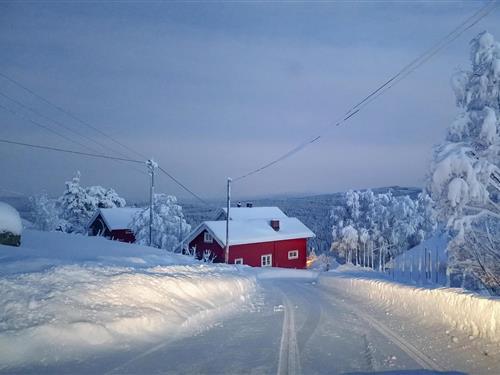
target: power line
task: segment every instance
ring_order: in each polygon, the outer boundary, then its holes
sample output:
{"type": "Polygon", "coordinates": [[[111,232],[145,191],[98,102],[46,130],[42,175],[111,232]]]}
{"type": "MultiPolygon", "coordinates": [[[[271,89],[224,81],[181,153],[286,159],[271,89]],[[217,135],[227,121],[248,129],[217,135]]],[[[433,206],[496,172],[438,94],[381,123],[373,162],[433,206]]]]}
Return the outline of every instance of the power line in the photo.
{"type": "Polygon", "coordinates": [[[158,166],[158,169],[162,172],[177,184],[194,197],[201,202],[206,205],[211,206],[211,204],[210,204],[202,198],[192,191],[186,186],[168,172],[163,168],[160,166],[158,166]]]}
{"type": "Polygon", "coordinates": [[[465,26],[465,28],[461,30],[456,30],[448,35],[450,36],[448,42],[440,46],[436,45],[428,54],[422,56],[420,61],[414,66],[409,69],[379,92],[358,105],[356,109],[360,110],[382,95],[388,90],[405,78],[437,54],[449,44],[454,41],[464,33],[478,23],[483,18],[492,12],[498,5],[497,0],[494,0],[488,4],[473,15],[463,22],[461,26],[465,26]],[[468,25],[466,25],[467,21],[473,21],[468,25]]]}
{"type": "Polygon", "coordinates": [[[453,41],[464,32],[473,26],[492,11],[497,5],[494,0],[483,7],[466,19],[437,43],[418,57],[413,60],[405,66],[396,74],[364,98],[347,112],[347,114],[351,113],[362,106],[366,102],[381,91],[387,86],[392,87],[394,81],[398,80],[399,77],[413,72],[416,67],[421,65],[422,62],[425,62],[433,56],[448,44],[453,41]],[[468,26],[465,29],[461,30],[464,26],[468,26]],[[472,21],[470,25],[466,25],[472,21]]]}
{"type": "MultiPolygon", "coordinates": [[[[0,76],[20,87],[34,96],[75,120],[92,129],[121,146],[141,157],[148,160],[148,157],[123,144],[94,126],[79,118],[72,113],[43,97],[24,85],[0,72],[0,76]]],[[[66,152],[85,156],[100,157],[104,157],[108,159],[120,161],[131,161],[131,159],[118,157],[112,157],[100,154],[94,154],[54,148],[43,146],[26,144],[19,142],[8,142],[4,140],[5,143],[9,143],[33,147],[55,151],[66,152]]],[[[86,146],[79,142],[75,141],[56,131],[0,104],[0,106],[10,112],[25,118],[36,125],[45,129],[65,139],[85,148],[86,146]]],[[[39,112],[1,92],[0,95],[5,97],[22,107],[27,109],[34,113],[59,125],[81,136],[84,136],[61,123],[39,113],[39,112]]],[[[208,206],[210,204],[204,200],[162,167],[158,167],[162,172],[179,186],[194,197],[208,206]]],[[[102,147],[106,147],[102,143],[98,142],[87,136],[84,137],[98,144],[102,147]]],[[[123,153],[115,151],[117,153],[124,155],[123,153]]],[[[92,151],[97,152],[94,148],[92,151]]],[[[137,162],[144,163],[139,161],[134,161],[137,162]]]]}
{"type": "Polygon", "coordinates": [[[493,0],[469,17],[436,44],[421,55],[406,65],[394,75],[363,98],[353,106],[341,117],[338,120],[328,124],[320,130],[320,134],[301,143],[275,159],[234,179],[233,182],[236,182],[258,173],[286,159],[299,152],[309,145],[315,143],[321,139],[329,129],[340,126],[359,113],[364,108],[379,97],[385,93],[396,84],[405,78],[419,67],[428,61],[440,51],[489,14],[498,6],[497,1],[493,0]]]}
{"type": "Polygon", "coordinates": [[[101,130],[95,126],[92,125],[86,121],[81,119],[77,116],[71,112],[52,102],[16,80],[0,72],[0,76],[19,87],[36,97],[40,100],[51,106],[57,110],[63,113],[67,116],[80,123],[87,127],[92,129],[115,143],[140,157],[147,159],[145,155],[135,150],[112,137],[101,130]]]}
{"type": "MultiPolygon", "coordinates": [[[[109,149],[122,156],[126,158],[128,156],[121,152],[115,150],[91,138],[72,129],[60,122],[44,115],[40,113],[34,109],[15,99],[1,92],[0,91],[0,96],[4,97],[13,102],[22,108],[26,109],[35,114],[43,118],[47,121],[52,122],[57,124],[61,127],[65,129],[89,140],[99,145],[105,149],[109,149]]],[[[27,116],[23,113],[19,112],[0,104],[0,107],[8,111],[17,116],[29,121],[35,125],[46,130],[85,149],[89,150],[94,153],[100,153],[97,149],[70,138],[67,136],[54,130],[48,126],[40,123],[27,116]]],[[[146,174],[146,172],[135,167],[132,167],[132,169],[141,174],[146,174]]]]}
{"type": "MultiPolygon", "coordinates": [[[[71,150],[48,146],[43,145],[39,145],[15,141],[4,139],[0,139],[0,142],[3,143],[33,148],[65,153],[78,155],[83,156],[127,162],[139,164],[145,164],[145,162],[141,160],[117,157],[107,155],[90,153],[71,150]]],[[[172,180],[179,186],[187,192],[198,200],[206,205],[211,206],[208,202],[195,193],[180,181],[162,167],[158,166],[158,169],[162,172],[172,180]]]]}
{"type": "MultiPolygon", "coordinates": [[[[91,137],[77,131],[57,120],[51,118],[41,113],[33,108],[6,94],[0,91],[0,96],[1,96],[11,101],[19,106],[44,119],[59,126],[60,127],[65,129],[70,132],[88,140],[98,145],[104,149],[109,150],[124,157],[128,156],[119,151],[115,150],[96,140],[91,137]]],[[[97,152],[94,148],[92,151],[97,152]]]]}
{"type": "Polygon", "coordinates": [[[0,103],[0,108],[1,108],[9,112],[14,115],[24,119],[41,128],[45,129],[45,130],[58,136],[85,149],[89,149],[94,152],[97,152],[97,150],[90,148],[82,143],[78,141],[74,140],[59,132],[41,123],[30,118],[19,112],[7,107],[0,103]]]}
{"type": "MultiPolygon", "coordinates": [[[[68,137],[65,135],[39,122],[34,120],[22,113],[7,107],[0,103],[0,108],[1,108],[19,117],[24,119],[41,128],[62,138],[83,148],[89,150],[94,153],[99,153],[99,151],[94,148],[68,137]]],[[[146,174],[146,172],[141,170],[136,167],[132,167],[132,169],[142,174],[146,174]]],[[[10,99],[11,98],[5,95],[0,92],[0,96],[2,95],[10,99]]],[[[119,159],[115,159],[116,161],[120,161],[119,159]]],[[[15,99],[11,99],[15,102],[15,99]]],[[[18,104],[22,106],[24,105],[18,104]]]]}
{"type": "MultiPolygon", "coordinates": [[[[82,124],[94,130],[124,148],[145,159],[149,158],[141,153],[123,144],[94,126],[85,121],[68,111],[37,93],[31,89],[10,77],[0,72],[0,76],[12,83],[23,89],[44,102],[55,108],[61,112],[82,124]]],[[[209,204],[193,192],[172,175],[162,168],[158,168],[167,176],[178,185],[194,197],[207,205],[209,204]]],[[[70,139],[47,127],[35,122],[35,124],[44,128],[70,141],[70,139]]],[[[29,109],[33,112],[38,113],[35,111],[4,94],[3,96],[14,101],[19,105],[29,109]]],[[[77,142],[80,146],[84,146],[81,143],[77,142]]],[[[119,160],[122,158],[117,158],[114,160],[119,160]]],[[[116,152],[122,155],[124,153],[116,152]]],[[[74,143],[76,142],[71,140],[74,143]]]]}
{"type": "Polygon", "coordinates": [[[65,149],[54,147],[49,146],[32,144],[14,141],[4,139],[0,139],[0,142],[4,143],[9,144],[34,148],[66,153],[73,154],[90,157],[106,159],[122,161],[141,164],[145,163],[144,161],[124,158],[119,157],[115,157],[101,154],[96,154],[65,149]]]}

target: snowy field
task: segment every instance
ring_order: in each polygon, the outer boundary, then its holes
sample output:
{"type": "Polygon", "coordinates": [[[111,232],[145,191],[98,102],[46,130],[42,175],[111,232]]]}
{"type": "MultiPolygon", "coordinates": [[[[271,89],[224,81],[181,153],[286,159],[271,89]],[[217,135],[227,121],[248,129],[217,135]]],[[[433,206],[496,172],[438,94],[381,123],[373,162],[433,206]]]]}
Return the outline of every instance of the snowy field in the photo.
{"type": "Polygon", "coordinates": [[[244,268],[221,265],[205,265],[185,256],[169,254],[155,249],[97,238],[53,232],[42,232],[25,230],[20,248],[0,246],[0,370],[6,371],[47,365],[62,364],[67,360],[85,360],[95,354],[119,352],[133,346],[151,344],[162,338],[182,337],[209,328],[213,320],[242,308],[248,302],[256,287],[255,277],[244,268]]]}

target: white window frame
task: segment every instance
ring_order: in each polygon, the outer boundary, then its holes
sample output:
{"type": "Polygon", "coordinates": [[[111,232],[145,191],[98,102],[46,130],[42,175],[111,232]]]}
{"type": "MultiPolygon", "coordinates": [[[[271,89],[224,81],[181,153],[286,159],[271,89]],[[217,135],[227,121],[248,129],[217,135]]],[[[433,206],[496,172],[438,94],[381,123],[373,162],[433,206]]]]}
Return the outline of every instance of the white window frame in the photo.
{"type": "Polygon", "coordinates": [[[272,254],[263,254],[265,255],[261,255],[261,267],[272,267],[272,254]],[[269,262],[266,261],[268,260],[269,262]]]}
{"type": "Polygon", "coordinates": [[[207,231],[205,231],[204,234],[204,243],[213,243],[213,238],[211,234],[207,231]]]}
{"type": "Polygon", "coordinates": [[[234,263],[234,264],[238,264],[242,265],[244,264],[243,262],[243,258],[235,258],[234,263]]]}
{"type": "Polygon", "coordinates": [[[292,250],[288,251],[288,260],[292,260],[300,258],[299,257],[299,251],[297,250],[292,250]]]}

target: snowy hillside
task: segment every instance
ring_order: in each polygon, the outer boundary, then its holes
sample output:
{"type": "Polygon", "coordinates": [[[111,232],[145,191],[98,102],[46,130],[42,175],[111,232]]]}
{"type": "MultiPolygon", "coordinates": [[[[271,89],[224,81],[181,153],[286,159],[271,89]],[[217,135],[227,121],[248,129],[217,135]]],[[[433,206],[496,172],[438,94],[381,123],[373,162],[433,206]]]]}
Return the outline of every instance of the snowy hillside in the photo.
{"type": "Polygon", "coordinates": [[[123,351],[131,345],[153,343],[160,337],[176,337],[205,329],[212,324],[214,319],[243,306],[255,289],[255,278],[233,266],[216,266],[199,263],[185,256],[168,254],[160,250],[93,237],[26,230],[21,248],[0,246],[0,345],[0,369],[24,369],[34,366],[62,363],[66,360],[84,359],[96,353],[123,351]]]}

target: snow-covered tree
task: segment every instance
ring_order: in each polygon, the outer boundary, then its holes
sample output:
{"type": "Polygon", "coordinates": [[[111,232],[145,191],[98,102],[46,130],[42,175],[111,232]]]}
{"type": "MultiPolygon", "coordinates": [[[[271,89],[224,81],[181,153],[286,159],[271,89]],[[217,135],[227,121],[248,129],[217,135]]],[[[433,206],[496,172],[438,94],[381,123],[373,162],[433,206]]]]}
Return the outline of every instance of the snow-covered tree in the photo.
{"type": "Polygon", "coordinates": [[[427,194],[421,193],[417,200],[405,195],[397,197],[390,192],[378,194],[374,194],[370,189],[365,191],[350,191],[345,194],[345,199],[332,208],[331,217],[333,223],[332,232],[333,240],[331,249],[338,257],[355,264],[372,265],[376,264],[370,249],[377,249],[376,254],[380,267],[386,259],[410,248],[421,242],[425,236],[431,233],[435,227],[435,221],[432,214],[431,201],[427,194]]]}
{"type": "MultiPolygon", "coordinates": [[[[176,197],[164,194],[155,194],[153,204],[152,246],[172,251],[189,232],[191,227],[186,221],[183,214],[181,206],[177,202],[176,197]]],[[[131,228],[135,235],[136,241],[140,244],[149,245],[149,235],[150,209],[148,207],[136,213],[133,219],[131,228]]]]}
{"type": "Polygon", "coordinates": [[[59,216],[60,212],[57,206],[57,202],[55,199],[51,199],[44,193],[34,196],[29,198],[31,213],[30,217],[34,228],[38,230],[47,231],[62,230],[66,227],[66,223],[59,216]]]}
{"type": "Polygon", "coordinates": [[[84,188],[80,184],[80,173],[79,170],[71,180],[66,182],[66,188],[62,195],[58,201],[61,211],[61,218],[67,221],[70,226],[69,231],[78,232],[83,232],[85,227],[94,211],[95,204],[93,198],[89,196],[84,188]]]}
{"type": "Polygon", "coordinates": [[[358,232],[352,225],[349,225],[343,228],[342,228],[341,232],[342,240],[340,249],[347,255],[347,261],[351,263],[353,262],[353,259],[357,264],[357,258],[356,256],[358,248],[359,237],[358,232]]]}
{"type": "Polygon", "coordinates": [[[77,232],[84,232],[89,220],[98,208],[105,208],[124,207],[126,203],[124,199],[118,196],[116,192],[112,189],[107,189],[100,186],[92,186],[85,188],[80,185],[80,172],[77,172],[71,181],[66,181],[66,188],[58,202],[60,210],[60,217],[69,223],[68,231],[77,232]]]}
{"type": "Polygon", "coordinates": [[[114,189],[111,188],[107,189],[101,186],[91,186],[86,188],[86,192],[89,196],[93,198],[95,208],[106,208],[125,207],[126,203],[125,199],[119,196],[114,189]]]}
{"type": "Polygon", "coordinates": [[[462,281],[469,277],[478,279],[489,284],[490,289],[500,290],[500,284],[491,284],[491,274],[500,275],[499,263],[500,249],[493,241],[487,241],[490,250],[481,250],[472,244],[477,242],[474,237],[482,237],[486,230],[498,233],[500,214],[499,202],[500,180],[500,135],[499,129],[500,107],[500,44],[496,42],[491,34],[483,32],[471,41],[471,53],[472,71],[460,72],[453,77],[452,83],[459,112],[454,122],[449,126],[445,142],[435,148],[428,188],[436,204],[439,219],[446,223],[454,238],[448,246],[450,275],[463,274],[462,281]],[[497,260],[492,262],[478,261],[485,252],[495,254],[497,260]]]}

